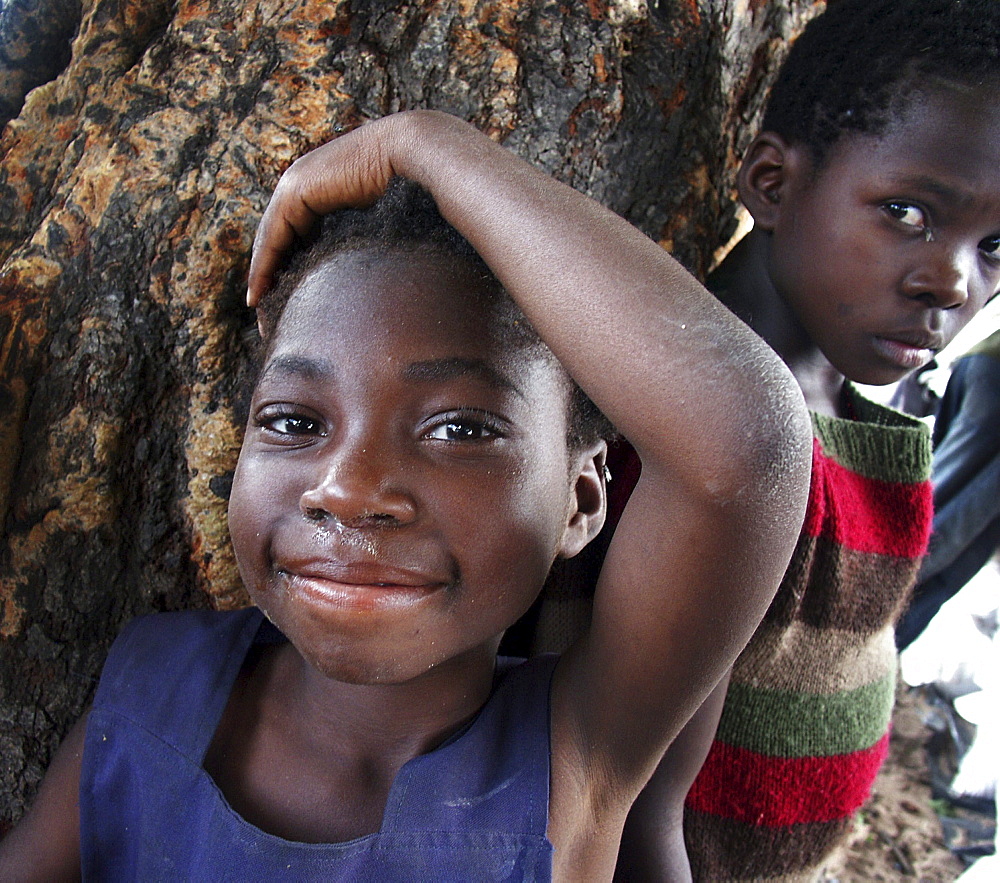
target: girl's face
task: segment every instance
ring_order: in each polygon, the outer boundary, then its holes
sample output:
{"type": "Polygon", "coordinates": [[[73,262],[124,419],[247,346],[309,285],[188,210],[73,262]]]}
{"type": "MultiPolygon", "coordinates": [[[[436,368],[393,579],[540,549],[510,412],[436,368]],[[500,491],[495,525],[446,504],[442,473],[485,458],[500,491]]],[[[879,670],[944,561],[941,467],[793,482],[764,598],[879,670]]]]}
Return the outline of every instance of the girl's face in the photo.
{"type": "Polygon", "coordinates": [[[478,290],[482,284],[461,260],[428,255],[380,258],[358,253],[338,256],[309,275],[289,300],[255,391],[230,503],[230,528],[243,579],[253,599],[314,667],[330,677],[357,683],[400,682],[464,654],[494,654],[500,636],[533,602],[555,557],[572,545],[568,526],[576,510],[575,481],[588,458],[567,451],[567,383],[559,368],[538,355],[503,347],[478,290]]]}
{"type": "Polygon", "coordinates": [[[844,136],[817,175],[806,162],[778,194],[771,239],[771,276],[778,290],[812,340],[839,371],[855,381],[872,384],[892,383],[930,360],[1000,289],[1000,113],[991,90],[939,87],[912,98],[883,136],[844,136]]]}

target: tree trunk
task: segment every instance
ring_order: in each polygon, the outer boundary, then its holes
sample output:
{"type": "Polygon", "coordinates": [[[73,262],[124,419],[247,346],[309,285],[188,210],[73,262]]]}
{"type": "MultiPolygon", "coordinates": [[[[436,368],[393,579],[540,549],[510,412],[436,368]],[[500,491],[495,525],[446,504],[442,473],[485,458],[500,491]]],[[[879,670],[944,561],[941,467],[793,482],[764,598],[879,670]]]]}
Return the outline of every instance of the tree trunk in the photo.
{"type": "Polygon", "coordinates": [[[245,330],[254,320],[244,305],[245,270],[255,223],[279,174],[297,155],[368,119],[406,108],[436,107],[470,120],[532,162],[617,210],[701,273],[734,227],[734,161],[752,133],[776,60],[791,35],[822,6],[819,0],[600,0],[556,3],[521,0],[76,0],[12,0],[0,15],[0,111],[12,117],[0,141],[0,505],[5,527],[0,568],[0,833],[23,812],[54,746],[88,701],[109,644],[126,619],[147,611],[192,606],[231,607],[245,602],[228,542],[225,506],[242,431],[237,415],[247,376],[245,330]]]}

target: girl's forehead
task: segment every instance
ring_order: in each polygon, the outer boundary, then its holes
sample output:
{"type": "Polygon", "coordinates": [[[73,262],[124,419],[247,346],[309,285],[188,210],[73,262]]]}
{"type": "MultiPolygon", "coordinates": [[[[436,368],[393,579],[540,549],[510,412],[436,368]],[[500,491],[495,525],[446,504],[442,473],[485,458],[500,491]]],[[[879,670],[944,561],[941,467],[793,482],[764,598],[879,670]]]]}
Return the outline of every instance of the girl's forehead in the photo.
{"type": "Polygon", "coordinates": [[[508,374],[524,376],[539,367],[562,372],[549,351],[523,330],[523,316],[511,310],[510,301],[469,262],[461,258],[435,254],[375,255],[363,251],[336,256],[307,275],[289,298],[269,350],[268,361],[283,353],[316,354],[331,362],[347,360],[357,363],[390,359],[401,365],[455,360],[485,365],[508,374]]]}
{"type": "Polygon", "coordinates": [[[473,271],[472,265],[461,257],[431,253],[378,253],[366,251],[354,251],[332,256],[307,274],[291,295],[286,311],[294,316],[308,314],[315,319],[330,315],[344,318],[358,312],[365,316],[381,315],[386,308],[394,308],[396,319],[411,321],[425,319],[429,325],[443,316],[458,318],[479,326],[489,327],[496,311],[494,286],[473,271]]]}

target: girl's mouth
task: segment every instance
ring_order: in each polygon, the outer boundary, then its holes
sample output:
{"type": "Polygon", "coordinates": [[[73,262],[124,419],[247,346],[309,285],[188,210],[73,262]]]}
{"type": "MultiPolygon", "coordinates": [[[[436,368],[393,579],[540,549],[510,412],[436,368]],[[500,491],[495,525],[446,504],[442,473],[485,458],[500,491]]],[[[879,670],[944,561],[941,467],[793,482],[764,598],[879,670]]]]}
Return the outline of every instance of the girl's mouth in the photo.
{"type": "Polygon", "coordinates": [[[403,572],[367,566],[358,567],[340,566],[289,570],[278,569],[277,574],[287,591],[316,603],[331,607],[362,612],[373,612],[403,608],[420,602],[446,586],[446,582],[408,571],[403,572]]]}

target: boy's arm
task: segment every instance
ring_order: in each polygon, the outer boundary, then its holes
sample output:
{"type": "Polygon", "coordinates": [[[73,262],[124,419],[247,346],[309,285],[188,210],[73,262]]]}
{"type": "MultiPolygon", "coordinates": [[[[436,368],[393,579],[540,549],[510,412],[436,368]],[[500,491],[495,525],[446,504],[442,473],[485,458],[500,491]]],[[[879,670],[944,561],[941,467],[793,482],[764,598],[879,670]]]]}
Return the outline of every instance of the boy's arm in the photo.
{"type": "MultiPolygon", "coordinates": [[[[432,193],[443,215],[471,242],[574,378],[635,446],[643,462],[642,476],[614,536],[599,583],[591,629],[560,663],[553,691],[554,741],[585,757],[555,760],[557,769],[585,768],[606,773],[596,790],[636,791],[651,773],[661,753],[723,676],[763,615],[787,564],[804,514],[811,449],[809,422],[797,385],[778,357],[658,246],[618,216],[520,160],[462,122],[435,112],[420,111],[372,122],[299,160],[280,182],[258,232],[250,279],[251,302],[266,288],[280,252],[319,215],[344,206],[372,202],[394,173],[416,180],[432,193]]],[[[556,775],[552,792],[580,790],[580,783],[560,782],[556,775]]]]}
{"type": "Polygon", "coordinates": [[[682,870],[689,867],[683,832],[683,820],[685,799],[706,758],[716,732],[730,680],[727,674],[672,742],[652,777],[632,805],[621,839],[614,880],[645,881],[679,878],[690,879],[682,870]]]}
{"type": "Polygon", "coordinates": [[[79,821],[79,788],[82,756],[86,729],[86,715],[70,731],[55,754],[43,780],[32,808],[0,843],[0,879],[8,883],[50,882],[79,880],[81,876],[79,821]]]}

